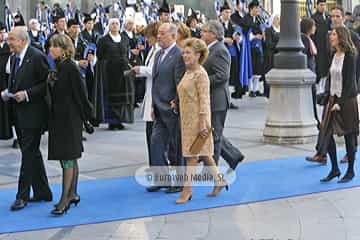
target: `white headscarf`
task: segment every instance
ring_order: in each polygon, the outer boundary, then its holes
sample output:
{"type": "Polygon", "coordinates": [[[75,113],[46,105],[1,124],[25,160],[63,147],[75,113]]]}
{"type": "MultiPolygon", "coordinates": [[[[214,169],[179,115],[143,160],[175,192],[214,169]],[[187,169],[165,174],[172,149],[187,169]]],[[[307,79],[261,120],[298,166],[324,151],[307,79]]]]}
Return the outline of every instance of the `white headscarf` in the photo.
{"type": "Polygon", "coordinates": [[[280,18],[280,15],[275,13],[273,14],[272,15],[270,19],[271,26],[273,27],[276,32],[280,32],[280,27],[278,28],[276,28],[273,24],[275,18],[278,17],[280,18]]]}
{"type": "Polygon", "coordinates": [[[120,22],[118,18],[113,18],[109,19],[108,25],[105,31],[104,35],[105,35],[109,34],[110,36],[113,40],[113,41],[118,42],[122,41],[121,40],[121,38],[120,34],[117,36],[113,36],[110,31],[109,28],[110,25],[114,23],[117,23],[119,26],[120,28],[120,22]]]}

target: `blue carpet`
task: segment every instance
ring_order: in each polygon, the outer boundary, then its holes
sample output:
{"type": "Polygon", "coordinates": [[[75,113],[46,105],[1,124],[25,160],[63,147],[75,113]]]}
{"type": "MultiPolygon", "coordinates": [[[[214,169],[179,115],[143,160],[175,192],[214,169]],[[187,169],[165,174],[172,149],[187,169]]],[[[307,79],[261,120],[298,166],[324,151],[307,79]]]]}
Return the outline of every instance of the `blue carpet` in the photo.
{"type": "MultiPolygon", "coordinates": [[[[325,177],[329,170],[329,166],[321,166],[305,162],[303,156],[283,159],[253,162],[240,165],[237,171],[237,179],[230,187],[230,192],[223,192],[218,198],[207,198],[206,194],[211,191],[211,187],[194,187],[192,201],[184,205],[176,205],[175,200],[179,194],[169,195],[162,192],[152,193],[147,193],[143,187],[137,184],[133,177],[106,179],[80,182],[81,203],[76,207],[72,207],[68,213],[61,217],[54,217],[50,215],[53,203],[36,203],[30,204],[23,210],[16,212],[9,211],[9,206],[13,202],[16,190],[0,190],[0,233],[7,233],[45,229],[97,223],[162,215],[220,207],[265,201],[316,193],[356,187],[360,186],[360,177],[356,177],[352,182],[345,184],[337,184],[335,180],[331,183],[321,184],[318,179],[325,177]]],[[[59,196],[60,186],[56,184],[52,187],[56,200],[59,196]]],[[[342,172],[345,172],[346,165],[342,165],[342,172]]],[[[359,164],[356,164],[358,173],[360,173],[359,164]]]]}

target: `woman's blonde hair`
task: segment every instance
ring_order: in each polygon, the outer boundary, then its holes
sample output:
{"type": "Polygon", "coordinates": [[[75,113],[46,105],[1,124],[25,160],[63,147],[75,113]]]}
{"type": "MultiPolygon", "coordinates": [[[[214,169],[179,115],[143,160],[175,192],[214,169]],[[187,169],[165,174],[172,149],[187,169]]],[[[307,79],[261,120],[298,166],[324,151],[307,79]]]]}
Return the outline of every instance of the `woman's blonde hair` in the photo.
{"type": "Polygon", "coordinates": [[[194,50],[195,53],[200,53],[199,64],[204,64],[208,56],[209,52],[208,48],[206,44],[203,40],[195,38],[191,38],[184,41],[184,48],[187,47],[188,47],[194,50]]]}
{"type": "Polygon", "coordinates": [[[182,37],[182,41],[183,40],[187,39],[191,37],[191,32],[189,27],[187,27],[184,23],[180,22],[177,23],[177,27],[178,35],[179,33],[182,37]]]}
{"type": "Polygon", "coordinates": [[[57,34],[50,38],[50,46],[54,47],[58,47],[62,49],[64,51],[64,55],[61,57],[64,59],[69,58],[73,58],[75,53],[75,50],[74,45],[70,37],[64,34],[57,34]]]}

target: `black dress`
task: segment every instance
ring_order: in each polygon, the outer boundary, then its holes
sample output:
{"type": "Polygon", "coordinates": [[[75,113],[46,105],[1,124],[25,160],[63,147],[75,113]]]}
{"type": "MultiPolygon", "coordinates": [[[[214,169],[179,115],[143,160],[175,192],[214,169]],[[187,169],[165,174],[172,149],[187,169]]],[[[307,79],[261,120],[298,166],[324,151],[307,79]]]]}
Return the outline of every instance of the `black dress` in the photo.
{"type": "MultiPolygon", "coordinates": [[[[134,82],[124,76],[124,71],[129,70],[128,49],[128,42],[123,39],[118,43],[114,41],[109,34],[99,40],[97,50],[97,54],[98,62],[96,68],[96,81],[102,83],[97,83],[95,87],[97,92],[102,86],[103,94],[103,111],[105,115],[105,122],[111,125],[114,125],[122,123],[133,123],[134,119],[134,82]]],[[[99,99],[94,103],[97,104],[96,108],[97,114],[101,113],[99,104],[101,104],[101,100],[99,99]]],[[[100,94],[95,95],[100,97],[100,94]]]]}
{"type": "MultiPolygon", "coordinates": [[[[7,140],[12,138],[13,136],[10,120],[9,108],[9,104],[4,102],[0,97],[0,139],[3,140],[7,140]]],[[[10,55],[10,50],[7,44],[5,43],[2,48],[1,46],[0,49],[0,92],[8,88],[8,75],[6,72],[6,65],[10,55]]]]}
{"type": "Polygon", "coordinates": [[[86,97],[79,69],[71,59],[67,59],[61,62],[57,62],[56,67],[56,74],[49,74],[48,81],[48,90],[47,94],[50,99],[49,106],[49,126],[48,160],[72,160],[79,159],[83,151],[82,136],[83,122],[91,118],[92,108],[86,97]]]}

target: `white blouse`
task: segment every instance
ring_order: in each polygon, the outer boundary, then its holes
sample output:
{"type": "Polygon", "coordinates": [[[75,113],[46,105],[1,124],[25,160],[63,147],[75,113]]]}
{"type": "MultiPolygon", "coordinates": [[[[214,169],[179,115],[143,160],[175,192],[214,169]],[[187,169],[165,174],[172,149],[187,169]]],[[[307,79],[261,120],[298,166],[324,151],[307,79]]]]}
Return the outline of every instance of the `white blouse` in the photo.
{"type": "Polygon", "coordinates": [[[341,97],[342,89],[343,85],[342,87],[343,78],[342,76],[343,64],[345,55],[344,54],[340,56],[334,55],[330,69],[331,82],[330,89],[330,95],[333,96],[341,97]]]}

